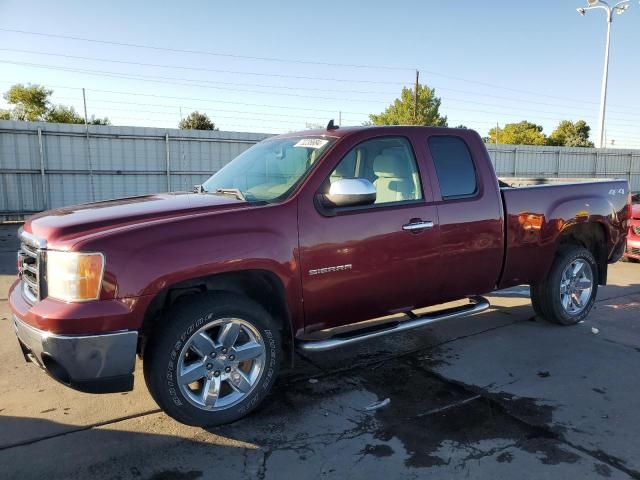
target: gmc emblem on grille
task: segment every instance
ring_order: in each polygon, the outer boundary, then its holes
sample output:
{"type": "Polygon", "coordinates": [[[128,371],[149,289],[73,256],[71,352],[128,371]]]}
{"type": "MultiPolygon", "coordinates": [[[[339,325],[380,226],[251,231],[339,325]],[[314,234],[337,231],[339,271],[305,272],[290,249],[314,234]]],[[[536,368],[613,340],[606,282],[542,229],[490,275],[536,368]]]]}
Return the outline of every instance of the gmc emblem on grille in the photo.
{"type": "Polygon", "coordinates": [[[313,269],[308,272],[310,276],[329,273],[352,270],[352,264],[341,265],[335,266],[325,267],[317,269],[313,269]]]}

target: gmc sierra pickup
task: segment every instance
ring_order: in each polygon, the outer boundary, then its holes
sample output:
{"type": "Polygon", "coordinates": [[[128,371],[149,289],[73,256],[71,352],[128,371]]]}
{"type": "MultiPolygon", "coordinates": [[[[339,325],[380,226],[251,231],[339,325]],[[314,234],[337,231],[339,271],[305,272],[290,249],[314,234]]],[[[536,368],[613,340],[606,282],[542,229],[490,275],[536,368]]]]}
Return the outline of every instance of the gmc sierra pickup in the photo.
{"type": "Polygon", "coordinates": [[[112,392],[132,389],[135,358],[141,356],[145,380],[154,399],[171,417],[190,425],[211,425],[234,421],[255,408],[267,395],[285,358],[292,362],[294,348],[319,352],[442,320],[474,314],[490,306],[482,294],[520,284],[530,284],[533,308],[539,316],[564,325],[573,325],[590,313],[599,286],[606,283],[608,265],[624,255],[631,211],[628,182],[614,180],[515,187],[498,180],[480,135],[470,130],[417,127],[375,127],[335,128],[331,122],[327,129],[280,135],[260,142],[237,157],[191,193],[171,193],[141,196],[51,210],[31,217],[24,224],[18,261],[19,278],[9,290],[14,326],[23,354],[59,381],[85,392],[112,392]],[[463,299],[469,303],[419,314],[415,310],[463,299]]]}

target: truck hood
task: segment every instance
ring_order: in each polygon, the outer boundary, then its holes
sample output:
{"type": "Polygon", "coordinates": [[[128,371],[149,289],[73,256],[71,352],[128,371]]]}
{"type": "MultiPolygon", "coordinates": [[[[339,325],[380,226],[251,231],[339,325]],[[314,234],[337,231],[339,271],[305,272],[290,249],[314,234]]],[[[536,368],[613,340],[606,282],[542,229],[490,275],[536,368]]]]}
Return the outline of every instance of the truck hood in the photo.
{"type": "Polygon", "coordinates": [[[195,194],[186,192],[146,195],[92,203],[49,210],[30,217],[25,223],[24,230],[50,242],[61,242],[115,228],[153,220],[173,218],[190,214],[232,209],[247,206],[247,203],[230,196],[210,194],[195,194]]]}

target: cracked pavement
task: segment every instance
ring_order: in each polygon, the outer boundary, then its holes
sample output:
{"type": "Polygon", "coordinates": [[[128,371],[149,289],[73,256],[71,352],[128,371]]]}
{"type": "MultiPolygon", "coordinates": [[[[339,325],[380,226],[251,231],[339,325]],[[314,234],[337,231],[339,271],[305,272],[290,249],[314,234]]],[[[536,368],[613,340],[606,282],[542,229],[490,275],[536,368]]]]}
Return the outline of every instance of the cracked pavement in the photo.
{"type": "Polygon", "coordinates": [[[485,313],[324,353],[300,356],[295,369],[284,372],[261,409],[234,424],[207,430],[181,425],[162,414],[147,393],[138,364],[134,392],[96,396],[76,392],[56,383],[22,359],[11,326],[6,293],[14,274],[17,226],[0,227],[0,478],[101,478],[175,480],[221,478],[435,478],[463,476],[477,478],[640,478],[640,448],[637,441],[640,349],[640,265],[621,263],[610,268],[610,285],[599,291],[597,306],[585,322],[575,327],[558,327],[535,318],[529,302],[527,288],[520,287],[490,296],[492,308],[485,313]],[[374,411],[366,408],[388,398],[390,403],[374,411]]]}

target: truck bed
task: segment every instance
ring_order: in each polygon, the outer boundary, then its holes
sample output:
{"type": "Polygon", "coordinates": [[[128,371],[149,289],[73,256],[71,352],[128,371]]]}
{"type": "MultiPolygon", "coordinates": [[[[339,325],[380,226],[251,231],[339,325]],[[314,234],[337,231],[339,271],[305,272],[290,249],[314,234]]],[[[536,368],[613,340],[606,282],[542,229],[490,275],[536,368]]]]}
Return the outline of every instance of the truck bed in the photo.
{"type": "Polygon", "coordinates": [[[569,223],[574,224],[596,222],[602,226],[606,248],[607,261],[612,259],[624,238],[626,229],[621,225],[629,195],[627,180],[567,178],[500,178],[500,189],[504,207],[505,225],[505,259],[500,285],[504,286],[518,284],[535,283],[548,272],[557,247],[558,235],[569,223]]]}

